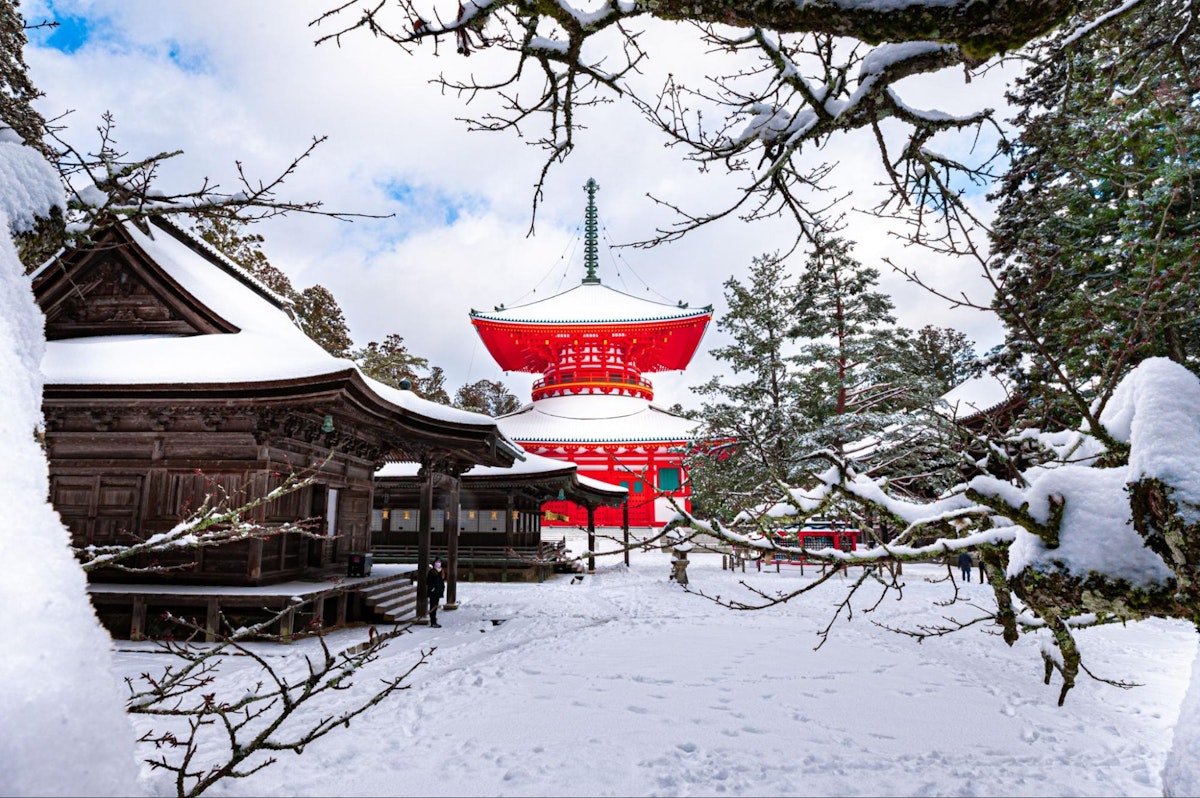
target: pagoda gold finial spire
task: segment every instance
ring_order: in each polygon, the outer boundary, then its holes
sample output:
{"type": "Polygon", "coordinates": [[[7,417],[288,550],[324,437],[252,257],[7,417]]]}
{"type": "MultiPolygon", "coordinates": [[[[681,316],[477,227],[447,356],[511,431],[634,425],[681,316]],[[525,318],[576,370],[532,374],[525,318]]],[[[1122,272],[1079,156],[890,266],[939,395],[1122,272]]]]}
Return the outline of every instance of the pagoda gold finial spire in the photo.
{"type": "Polygon", "coordinates": [[[583,284],[600,284],[600,278],[595,274],[598,268],[597,215],[595,200],[595,195],[600,187],[593,178],[589,178],[583,189],[588,193],[588,201],[585,214],[585,266],[587,274],[582,281],[583,284]]]}

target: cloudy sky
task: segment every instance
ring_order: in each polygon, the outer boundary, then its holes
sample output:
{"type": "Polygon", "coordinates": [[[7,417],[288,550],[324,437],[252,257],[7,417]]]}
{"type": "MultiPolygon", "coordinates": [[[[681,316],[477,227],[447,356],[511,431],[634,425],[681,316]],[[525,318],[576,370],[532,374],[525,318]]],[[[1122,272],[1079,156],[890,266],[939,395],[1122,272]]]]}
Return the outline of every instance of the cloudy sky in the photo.
{"type": "MultiPolygon", "coordinates": [[[[268,256],[300,289],[318,283],[330,289],[344,310],[356,346],[399,332],[414,352],[445,368],[450,389],[481,378],[502,379],[524,400],[533,377],[500,372],[468,323],[469,309],[530,302],[576,284],[582,277],[583,183],[596,178],[603,243],[620,244],[644,239],[672,219],[646,197],[650,193],[699,212],[720,208],[736,183],[718,173],[701,174],[622,101],[584,110],[584,129],[568,162],[551,170],[533,236],[529,236],[532,194],[543,152],[513,134],[470,132],[457,118],[486,109],[486,99],[467,105],[429,82],[443,72],[461,78],[493,72],[502,54],[479,50],[468,59],[426,46],[410,57],[386,42],[359,33],[336,45],[313,46],[322,30],[309,24],[335,3],[330,0],[202,0],[24,0],[20,6],[28,24],[56,18],[59,29],[32,31],[26,58],[34,81],[45,94],[40,109],[66,126],[65,137],[79,148],[94,148],[101,113],[114,113],[119,147],[135,156],[182,149],[160,178],[166,188],[183,189],[206,177],[232,190],[239,160],[251,176],[273,177],[317,135],[329,138],[281,191],[286,199],[321,200],[329,210],[391,216],[351,223],[300,214],[259,224],[268,256]]],[[[721,284],[731,276],[744,279],[753,256],[789,246],[790,230],[776,223],[747,224],[732,218],[655,249],[601,248],[601,276],[606,284],[654,300],[724,307],[721,284]]],[[[901,248],[881,221],[854,214],[848,232],[860,261],[877,264],[884,255],[914,267],[942,286],[962,286],[983,297],[976,269],[901,248]]],[[[928,322],[962,329],[984,349],[1000,341],[995,321],[977,312],[952,309],[882,268],[901,323],[918,327],[928,322]]],[[[644,40],[651,54],[641,84],[659,86],[666,73],[697,78],[721,67],[698,46],[689,27],[653,26],[644,40]]],[[[962,112],[999,104],[1002,75],[965,84],[960,72],[901,84],[908,104],[962,112]]],[[[839,163],[838,184],[866,206],[880,175],[873,149],[859,138],[831,142],[820,156],[839,163]]],[[[706,353],[722,342],[711,327],[690,370],[653,376],[658,404],[699,404],[690,387],[726,370],[706,353]]]]}

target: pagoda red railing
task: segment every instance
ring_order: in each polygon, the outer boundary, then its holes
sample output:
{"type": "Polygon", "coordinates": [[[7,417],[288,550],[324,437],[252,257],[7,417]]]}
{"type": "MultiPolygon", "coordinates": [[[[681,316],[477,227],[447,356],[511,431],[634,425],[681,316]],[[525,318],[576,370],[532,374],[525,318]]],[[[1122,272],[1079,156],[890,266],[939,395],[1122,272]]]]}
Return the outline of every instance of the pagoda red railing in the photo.
{"type": "Polygon", "coordinates": [[[580,375],[565,380],[552,376],[534,381],[532,388],[533,398],[537,399],[552,393],[600,389],[610,389],[629,393],[649,399],[653,399],[653,386],[648,380],[631,376],[620,377],[580,375]]]}

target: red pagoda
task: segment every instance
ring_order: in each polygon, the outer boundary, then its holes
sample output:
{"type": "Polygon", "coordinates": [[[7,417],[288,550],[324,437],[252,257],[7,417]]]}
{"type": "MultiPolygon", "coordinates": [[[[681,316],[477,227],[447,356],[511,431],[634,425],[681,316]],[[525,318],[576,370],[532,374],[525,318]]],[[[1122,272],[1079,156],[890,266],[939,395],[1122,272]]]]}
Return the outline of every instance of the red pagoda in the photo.
{"type": "MultiPolygon", "coordinates": [[[[499,426],[505,435],[536,454],[576,463],[580,474],[629,489],[629,525],[659,528],[674,515],[668,495],[687,508],[690,494],[682,460],[683,449],[695,438],[695,422],[652,404],[654,390],[645,373],[685,369],[694,355],[712,315],[712,306],[690,310],[685,302],[673,305],[638,298],[603,285],[599,277],[595,195],[599,186],[589,178],[585,233],[585,276],[580,285],[544,300],[510,308],[499,306],[492,312],[471,311],[472,323],[492,356],[503,370],[542,374],[533,386],[531,402],[512,414],[500,417],[499,426]]],[[[586,525],[586,511],[564,500],[546,504],[544,524],[586,525]]],[[[623,520],[621,508],[600,508],[595,516],[597,526],[620,526],[623,520]]]]}

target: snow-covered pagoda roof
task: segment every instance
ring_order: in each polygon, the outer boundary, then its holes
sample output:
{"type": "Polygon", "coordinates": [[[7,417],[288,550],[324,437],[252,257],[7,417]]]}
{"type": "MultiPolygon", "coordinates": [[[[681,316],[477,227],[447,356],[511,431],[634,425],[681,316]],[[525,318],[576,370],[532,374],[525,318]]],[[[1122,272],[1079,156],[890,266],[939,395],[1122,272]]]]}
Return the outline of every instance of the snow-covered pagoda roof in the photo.
{"type": "Polygon", "coordinates": [[[532,444],[572,443],[620,443],[631,445],[642,443],[683,443],[696,438],[696,422],[665,410],[637,397],[609,395],[576,395],[541,399],[526,405],[514,413],[497,418],[501,430],[512,440],[532,444]]]}
{"type": "Polygon", "coordinates": [[[312,390],[319,383],[343,383],[383,413],[430,430],[454,428],[489,441],[502,453],[496,463],[522,457],[521,448],[500,434],[492,417],[435,403],[369,378],[352,361],[332,356],[297,327],[286,302],[210,247],[168,221],[152,220],[144,230],[128,222],[111,229],[94,248],[61,253],[30,276],[47,319],[47,345],[41,366],[48,389],[110,392],[117,388],[178,395],[215,395],[219,391],[244,396],[265,391],[281,395],[289,383],[312,390]]]}
{"type": "Polygon", "coordinates": [[[638,297],[617,290],[598,282],[584,282],[576,287],[542,300],[509,308],[501,306],[490,312],[471,310],[472,319],[528,325],[645,323],[649,322],[707,318],[712,314],[712,306],[694,309],[682,302],[674,305],[638,297]]]}
{"type": "Polygon", "coordinates": [[[489,352],[503,370],[545,373],[557,360],[559,347],[576,344],[590,336],[603,345],[622,345],[627,360],[643,372],[684,369],[694,355],[712,317],[711,306],[693,310],[683,304],[673,305],[640,298],[609,288],[596,279],[544,300],[511,308],[499,308],[490,314],[471,310],[471,320],[489,352]]]}
{"type": "Polygon", "coordinates": [[[1014,401],[1018,398],[1014,391],[996,376],[985,373],[979,376],[966,380],[940,397],[937,407],[944,415],[958,422],[968,422],[976,418],[998,410],[1014,401]]]}

